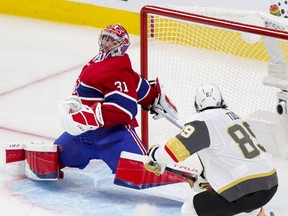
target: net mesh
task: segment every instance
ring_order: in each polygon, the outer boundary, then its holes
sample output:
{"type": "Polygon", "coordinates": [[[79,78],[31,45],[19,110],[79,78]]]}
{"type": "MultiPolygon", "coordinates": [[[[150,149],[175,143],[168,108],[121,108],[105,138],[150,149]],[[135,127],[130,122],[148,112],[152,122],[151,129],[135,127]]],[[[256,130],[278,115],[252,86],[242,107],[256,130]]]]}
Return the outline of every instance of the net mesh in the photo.
{"type": "MultiPolygon", "coordinates": [[[[195,112],[194,105],[194,92],[198,85],[209,82],[217,84],[220,88],[224,99],[229,108],[233,110],[240,116],[244,118],[254,115],[258,112],[257,118],[270,113],[276,113],[275,109],[276,103],[276,88],[263,85],[263,78],[268,75],[267,64],[270,60],[270,56],[265,45],[265,40],[273,40],[280,48],[283,61],[287,62],[288,52],[288,45],[287,41],[281,40],[266,36],[257,35],[247,32],[243,32],[216,27],[212,25],[205,25],[179,19],[169,17],[169,14],[161,16],[154,14],[148,14],[147,25],[148,27],[146,32],[148,39],[148,79],[154,79],[158,76],[160,81],[163,85],[167,94],[174,102],[177,106],[179,112],[180,122],[183,124],[189,120],[189,116],[195,112]]],[[[222,9],[193,7],[178,7],[173,9],[196,14],[223,19],[235,22],[240,22],[270,28],[285,30],[288,20],[267,14],[243,11],[234,11],[222,9]]],[[[150,117],[149,122],[149,136],[155,138],[149,143],[160,142],[174,135],[180,130],[166,120],[152,121],[150,117]]]]}

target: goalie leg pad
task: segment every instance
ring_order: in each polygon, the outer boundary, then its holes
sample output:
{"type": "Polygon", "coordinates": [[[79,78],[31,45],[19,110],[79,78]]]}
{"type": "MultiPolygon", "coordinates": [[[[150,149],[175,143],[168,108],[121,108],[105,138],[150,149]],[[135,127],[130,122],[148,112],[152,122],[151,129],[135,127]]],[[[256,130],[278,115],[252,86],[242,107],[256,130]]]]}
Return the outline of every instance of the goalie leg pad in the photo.
{"type": "Polygon", "coordinates": [[[133,153],[123,151],[120,156],[117,169],[115,175],[114,184],[125,187],[136,189],[143,189],[160,186],[176,183],[184,182],[188,182],[188,178],[181,176],[183,175],[176,174],[167,170],[165,170],[162,174],[158,176],[153,173],[146,170],[144,165],[147,161],[147,156],[145,156],[133,153]]]}
{"type": "Polygon", "coordinates": [[[11,175],[16,176],[25,176],[24,169],[25,161],[24,163],[25,157],[25,150],[23,149],[23,145],[27,142],[15,142],[11,143],[8,143],[4,145],[4,152],[5,158],[4,167],[5,171],[11,175]]]}
{"type": "Polygon", "coordinates": [[[59,164],[58,156],[59,148],[57,145],[51,144],[44,144],[32,143],[32,142],[24,145],[23,147],[25,151],[25,175],[29,178],[34,180],[43,181],[48,181],[62,179],[63,177],[63,173],[64,172],[60,171],[59,164]]]}

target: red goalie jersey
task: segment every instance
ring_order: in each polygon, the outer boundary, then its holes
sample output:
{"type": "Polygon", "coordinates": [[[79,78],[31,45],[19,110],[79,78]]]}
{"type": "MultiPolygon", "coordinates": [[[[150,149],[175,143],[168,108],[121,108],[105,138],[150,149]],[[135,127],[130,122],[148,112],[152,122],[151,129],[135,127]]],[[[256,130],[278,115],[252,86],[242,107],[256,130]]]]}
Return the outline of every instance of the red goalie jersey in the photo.
{"type": "Polygon", "coordinates": [[[104,61],[97,61],[97,59],[92,59],[83,69],[76,83],[73,95],[79,96],[83,103],[91,107],[96,102],[102,102],[102,113],[105,124],[104,127],[109,127],[124,123],[129,124],[135,127],[138,125],[135,118],[138,109],[137,104],[140,104],[141,106],[146,108],[151,105],[157,96],[157,92],[154,88],[150,86],[148,82],[132,69],[131,63],[128,54],[124,54],[123,56],[117,56],[112,58],[108,58],[104,61]]]}
{"type": "Polygon", "coordinates": [[[60,162],[63,166],[85,168],[91,159],[101,159],[109,166],[114,174],[116,170],[121,151],[126,151],[142,155],[146,155],[146,149],[135,131],[137,125],[136,117],[138,110],[138,104],[147,109],[152,104],[158,99],[158,92],[155,88],[151,86],[147,80],[133,70],[128,54],[126,52],[130,44],[129,36],[127,32],[121,24],[108,25],[100,34],[98,42],[99,46],[99,50],[98,55],[87,63],[83,68],[76,82],[73,95],[77,97],[71,97],[61,102],[59,108],[61,116],[61,125],[65,131],[54,143],[60,146],[59,158],[60,162]]]}

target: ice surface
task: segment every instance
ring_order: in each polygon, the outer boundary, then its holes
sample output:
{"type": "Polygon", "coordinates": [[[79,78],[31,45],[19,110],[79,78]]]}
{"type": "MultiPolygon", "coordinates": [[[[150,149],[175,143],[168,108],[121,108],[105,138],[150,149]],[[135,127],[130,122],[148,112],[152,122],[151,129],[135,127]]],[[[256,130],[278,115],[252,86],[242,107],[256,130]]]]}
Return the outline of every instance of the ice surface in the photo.
{"type": "MultiPolygon", "coordinates": [[[[62,133],[58,118],[57,103],[71,93],[76,78],[82,66],[97,53],[99,29],[48,22],[4,15],[0,15],[0,74],[1,78],[0,93],[0,143],[2,147],[4,143],[19,141],[52,142],[62,133]]],[[[49,216],[64,215],[74,216],[89,215],[118,216],[162,216],[166,215],[173,216],[180,216],[181,198],[185,198],[190,192],[187,186],[181,185],[147,191],[128,190],[113,184],[113,176],[105,164],[100,161],[92,161],[86,169],[82,170],[65,168],[65,177],[62,181],[50,182],[37,182],[27,179],[8,175],[3,169],[3,153],[1,150],[0,185],[0,210],[8,215],[13,216],[49,216]],[[175,199],[166,199],[172,194],[175,199]]],[[[274,211],[276,216],[287,216],[286,209],[288,189],[287,182],[287,173],[288,161],[281,159],[274,159],[279,175],[280,185],[277,194],[265,209],[274,211]]],[[[129,52],[134,68],[139,71],[139,37],[131,36],[132,43],[129,52]]]]}

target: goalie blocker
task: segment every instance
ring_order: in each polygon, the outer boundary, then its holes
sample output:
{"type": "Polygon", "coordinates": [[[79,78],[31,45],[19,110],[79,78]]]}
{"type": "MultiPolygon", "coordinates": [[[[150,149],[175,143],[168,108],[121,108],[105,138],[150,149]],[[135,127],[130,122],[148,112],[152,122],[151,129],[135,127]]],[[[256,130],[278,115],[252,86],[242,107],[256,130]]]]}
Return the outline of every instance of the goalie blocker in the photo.
{"type": "Polygon", "coordinates": [[[49,144],[28,142],[21,142],[19,143],[10,143],[4,146],[6,159],[4,167],[7,172],[12,175],[19,176],[25,176],[31,179],[41,181],[48,181],[62,179],[63,177],[63,173],[60,169],[58,158],[59,146],[53,144],[49,144]]]}
{"type": "Polygon", "coordinates": [[[161,84],[157,76],[156,80],[152,80],[148,82],[155,88],[156,88],[158,95],[154,102],[148,109],[149,110],[151,114],[155,114],[153,117],[154,120],[157,120],[165,116],[162,114],[168,115],[173,121],[177,121],[179,120],[177,107],[175,105],[173,101],[167,96],[163,86],[161,84]]]}

